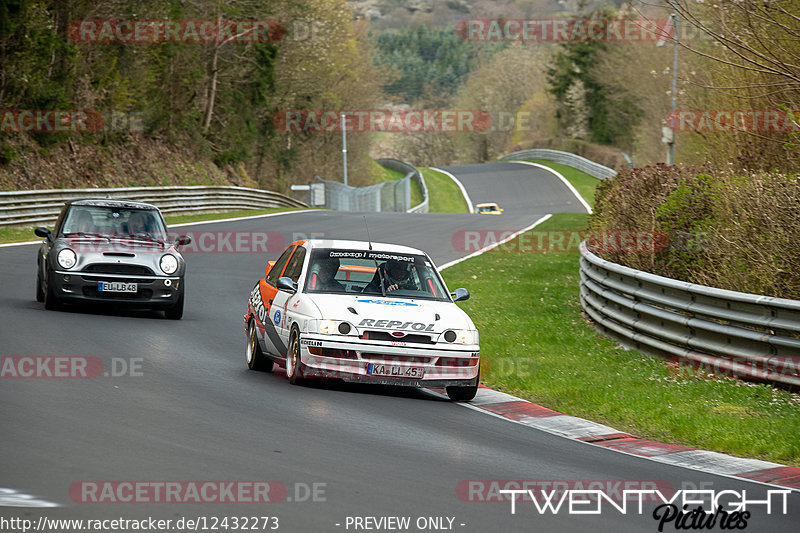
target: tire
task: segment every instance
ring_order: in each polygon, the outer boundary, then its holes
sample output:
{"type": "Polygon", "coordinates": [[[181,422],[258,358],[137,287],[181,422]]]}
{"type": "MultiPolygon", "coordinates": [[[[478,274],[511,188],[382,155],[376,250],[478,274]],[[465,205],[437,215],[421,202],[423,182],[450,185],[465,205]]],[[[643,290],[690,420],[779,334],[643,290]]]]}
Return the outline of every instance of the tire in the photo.
{"type": "Polygon", "coordinates": [[[44,302],[45,298],[45,295],[43,291],[42,286],[41,278],[38,272],[37,271],[36,282],[36,301],[39,302],[44,302]]]}
{"type": "Polygon", "coordinates": [[[43,297],[44,305],[45,309],[50,310],[57,310],[61,308],[61,303],[55,295],[52,289],[52,284],[48,282],[46,289],[43,290],[43,297]]]}
{"type": "Polygon", "coordinates": [[[166,318],[173,320],[179,320],[183,317],[184,303],[184,294],[182,291],[178,301],[171,307],[167,308],[164,312],[166,318]]]}
{"type": "Polygon", "coordinates": [[[265,356],[258,342],[255,320],[251,320],[248,327],[248,338],[246,350],[246,357],[247,365],[250,370],[259,371],[272,372],[273,368],[273,361],[265,356]]]}
{"type": "Polygon", "coordinates": [[[300,384],[303,380],[302,375],[303,371],[300,352],[300,334],[298,329],[295,326],[292,330],[286,356],[286,372],[288,380],[292,384],[300,384]]]}
{"type": "Polygon", "coordinates": [[[445,388],[448,396],[452,401],[461,402],[471,401],[476,395],[480,381],[480,372],[475,381],[475,385],[463,386],[449,386],[445,388]]]}

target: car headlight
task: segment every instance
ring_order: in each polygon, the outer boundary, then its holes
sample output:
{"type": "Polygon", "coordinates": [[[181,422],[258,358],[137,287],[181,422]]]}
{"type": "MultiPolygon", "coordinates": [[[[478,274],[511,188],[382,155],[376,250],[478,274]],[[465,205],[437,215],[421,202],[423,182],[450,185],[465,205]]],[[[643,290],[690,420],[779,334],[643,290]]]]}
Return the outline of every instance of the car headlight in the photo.
{"type": "Polygon", "coordinates": [[[319,333],[326,334],[330,335],[336,333],[337,329],[337,325],[335,321],[326,319],[321,321],[319,325],[319,333]]]}
{"type": "Polygon", "coordinates": [[[455,342],[457,343],[466,345],[477,344],[478,340],[478,332],[473,330],[455,330],[456,336],[455,342]]]}
{"type": "Polygon", "coordinates": [[[176,272],[179,264],[177,259],[174,255],[170,254],[166,254],[161,257],[160,262],[160,267],[163,272],[168,275],[172,274],[176,272]]]}
{"type": "Polygon", "coordinates": [[[57,257],[57,261],[60,267],[67,269],[69,269],[76,265],[77,259],[76,253],[72,249],[66,248],[58,252],[57,257]]]}

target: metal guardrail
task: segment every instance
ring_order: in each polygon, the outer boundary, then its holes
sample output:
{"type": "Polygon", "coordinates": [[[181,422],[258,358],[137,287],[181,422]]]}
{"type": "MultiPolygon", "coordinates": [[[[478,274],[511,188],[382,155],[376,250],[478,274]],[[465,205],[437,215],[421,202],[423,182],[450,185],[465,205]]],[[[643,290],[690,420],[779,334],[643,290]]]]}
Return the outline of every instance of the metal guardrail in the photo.
{"type": "Polygon", "coordinates": [[[107,198],[133,200],[155,204],[164,214],[176,214],[248,209],[259,209],[277,207],[308,207],[307,205],[282,194],[274,192],[233,186],[184,186],[180,187],[141,187],[119,188],[64,189],[0,192],[0,226],[23,225],[42,225],[55,221],[65,201],[80,198],[107,198]]]}
{"type": "Polygon", "coordinates": [[[536,159],[551,161],[567,165],[582,171],[599,179],[606,179],[615,176],[617,173],[614,169],[601,165],[583,157],[567,152],[548,149],[531,149],[516,152],[505,155],[498,159],[502,161],[536,159]]]}
{"type": "Polygon", "coordinates": [[[413,165],[392,159],[378,159],[377,162],[383,167],[403,173],[404,177],[398,180],[386,180],[374,185],[362,187],[354,187],[335,181],[324,180],[317,177],[309,184],[310,196],[310,203],[314,206],[343,211],[380,212],[428,212],[428,191],[421,174],[413,165]],[[411,180],[415,180],[419,184],[424,199],[419,205],[411,207],[411,180]]]}
{"type": "Polygon", "coordinates": [[[409,178],[417,182],[420,188],[421,194],[423,198],[422,202],[416,206],[410,207],[406,212],[415,213],[428,213],[429,209],[429,196],[426,184],[420,171],[415,167],[408,163],[393,159],[378,159],[377,161],[382,167],[404,173],[405,175],[404,179],[409,178]]]}
{"type": "Polygon", "coordinates": [[[800,301],[762,296],[704,286],[662,277],[607,261],[588,251],[585,242],[581,246],[580,273],[580,296],[583,309],[606,333],[646,351],[677,358],[716,375],[734,376],[800,387],[800,301]]]}

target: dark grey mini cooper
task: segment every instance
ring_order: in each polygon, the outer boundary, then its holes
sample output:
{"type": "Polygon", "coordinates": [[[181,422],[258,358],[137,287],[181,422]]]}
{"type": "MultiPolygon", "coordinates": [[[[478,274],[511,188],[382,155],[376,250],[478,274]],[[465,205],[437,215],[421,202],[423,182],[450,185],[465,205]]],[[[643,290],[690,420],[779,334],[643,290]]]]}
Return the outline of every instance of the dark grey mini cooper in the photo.
{"type": "Polygon", "coordinates": [[[182,236],[171,242],[163,217],[157,207],[147,203],[102,199],[69,200],[62,210],[52,232],[44,227],[37,228],[34,234],[45,239],[38,251],[36,297],[48,309],[58,308],[62,302],[100,302],[144,308],[163,309],[167,318],[179,319],[183,316],[185,262],[176,247],[190,242],[190,238],[182,236]]]}

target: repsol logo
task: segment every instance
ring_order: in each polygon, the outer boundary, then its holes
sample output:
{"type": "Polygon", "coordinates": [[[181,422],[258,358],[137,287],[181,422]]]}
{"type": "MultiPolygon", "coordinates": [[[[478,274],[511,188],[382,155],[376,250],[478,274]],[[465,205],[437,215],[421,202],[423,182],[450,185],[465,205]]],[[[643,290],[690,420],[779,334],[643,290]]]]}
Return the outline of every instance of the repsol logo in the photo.
{"type": "Polygon", "coordinates": [[[265,324],[268,318],[268,313],[264,306],[260,291],[259,285],[257,284],[252,291],[250,297],[251,303],[256,314],[257,314],[259,321],[263,324],[265,324]]]}
{"type": "Polygon", "coordinates": [[[391,321],[385,320],[363,319],[359,324],[359,326],[363,326],[399,330],[406,330],[410,329],[416,331],[434,331],[434,324],[416,323],[411,322],[391,321]]]}

